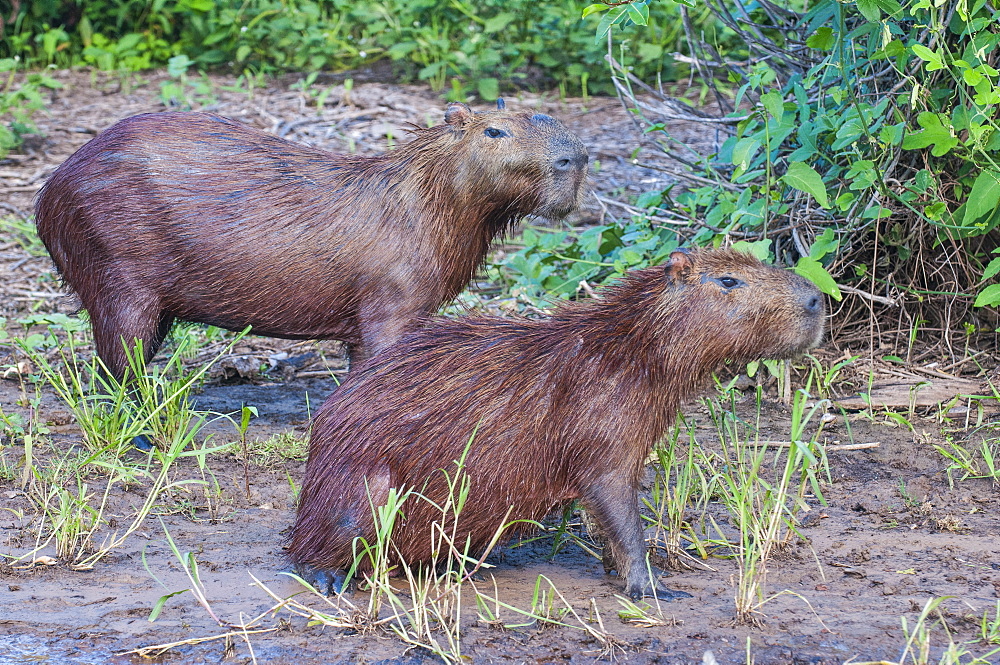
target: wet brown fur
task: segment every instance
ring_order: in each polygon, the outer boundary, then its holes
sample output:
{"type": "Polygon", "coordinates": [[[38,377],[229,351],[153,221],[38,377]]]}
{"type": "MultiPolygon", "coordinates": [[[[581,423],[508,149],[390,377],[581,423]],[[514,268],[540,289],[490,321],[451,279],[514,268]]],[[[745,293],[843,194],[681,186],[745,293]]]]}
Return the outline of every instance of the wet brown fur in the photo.
{"type": "MultiPolygon", "coordinates": [[[[637,481],[648,453],[674,419],[680,405],[727,359],[739,363],[762,357],[790,358],[817,344],[822,334],[823,305],[816,287],[791,272],[769,267],[744,253],[725,251],[675,252],[666,266],[635,271],[600,293],[603,299],[560,306],[550,318],[535,320],[476,317],[434,320],[362,366],[323,404],[314,421],[307,467],[289,550],[292,561],[322,570],[343,568],[351,562],[352,540],[361,534],[371,541],[373,530],[366,480],[375,506],[384,503],[388,487],[414,487],[440,503],[446,490],[439,468],[451,471],[475,431],[465,466],[473,484],[458,532],[471,534],[473,551],[482,551],[512,505],[510,519],[538,520],[565,502],[579,498],[605,529],[612,559],[632,596],[646,591],[645,546],[638,515],[637,481]],[[726,290],[718,279],[734,277],[743,284],[726,290]]],[[[410,499],[393,539],[406,562],[429,559],[430,524],[441,516],[424,501],[410,499]]]]}
{"type": "Polygon", "coordinates": [[[142,339],[151,358],[176,318],[239,331],[251,324],[256,334],[295,339],[332,338],[348,342],[357,361],[397,339],[418,318],[432,313],[467,284],[495,237],[526,213],[561,217],[577,205],[585,177],[587,154],[579,139],[552,117],[501,110],[474,114],[464,104],[449,105],[445,125],[415,130],[411,141],[377,157],[335,154],[284,140],[220,116],[204,113],[141,114],[121,121],[84,146],[57,169],[37,197],[37,230],[62,274],[90,314],[98,352],[116,377],[125,371],[122,340],[142,339]],[[494,139],[483,133],[488,127],[502,130],[506,135],[494,139]]]}

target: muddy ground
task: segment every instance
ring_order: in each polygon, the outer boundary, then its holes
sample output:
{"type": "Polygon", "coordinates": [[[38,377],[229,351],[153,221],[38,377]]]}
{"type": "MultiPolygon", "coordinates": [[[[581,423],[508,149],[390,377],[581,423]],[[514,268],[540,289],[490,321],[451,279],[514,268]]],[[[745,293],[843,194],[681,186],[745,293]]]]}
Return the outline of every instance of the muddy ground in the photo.
{"type": "MultiPolygon", "coordinates": [[[[913,431],[875,409],[838,411],[820,439],[832,444],[879,443],[874,447],[829,452],[831,480],[823,485],[826,507],[812,497],[799,540],[770,563],[768,593],[787,591],[762,607],[763,628],[733,627],[734,562],[720,557],[708,559],[702,569],[674,573],[668,584],[694,596],[662,607],[667,626],[643,627],[618,621],[617,580],[605,576],[600,562],[572,544],[550,559],[551,538],[499,550],[478,590],[521,608],[529,608],[538,575],[546,575],[584,622],[612,637],[613,648],[584,631],[571,616],[563,619],[576,628],[532,625],[502,631],[477,620],[472,588],[466,590],[462,650],[471,663],[580,663],[611,658],[630,663],[698,663],[710,649],[720,664],[745,663],[748,646],[754,663],[839,663],[899,658],[904,639],[899,618],[912,623],[929,597],[950,596],[942,611],[953,638],[980,654],[991,648],[977,642],[979,620],[1000,598],[1000,498],[989,480],[958,480],[933,446],[951,440],[964,444],[994,435],[995,414],[963,399],[939,409],[935,404],[961,392],[976,394],[983,382],[968,363],[949,369],[943,364],[875,372],[876,386],[937,384],[944,393],[904,411],[913,431]]],[[[208,475],[189,459],[173,476],[209,482],[169,493],[141,529],[88,572],[76,572],[54,557],[47,566],[19,558],[35,547],[35,510],[17,477],[0,481],[0,663],[65,663],[150,662],[128,650],[226,633],[189,592],[169,598],[156,622],[146,620],[160,596],[191,587],[164,534],[164,527],[182,552],[195,552],[211,609],[223,622],[242,623],[276,604],[253,580],[253,576],[282,598],[302,589],[278,571],[284,566],[281,541],[293,518],[293,489],[303,476],[303,459],[254,454],[247,463],[236,449],[209,457],[208,475]]],[[[196,104],[290,138],[337,150],[378,151],[404,135],[406,123],[440,119],[444,105],[436,95],[421,88],[371,83],[332,90],[320,115],[287,80],[247,94],[225,79],[215,79],[196,104]]],[[[260,411],[248,429],[251,442],[287,432],[300,439],[307,431],[309,414],[337,385],[331,375],[345,366],[337,343],[293,343],[252,337],[240,343],[198,395],[198,408],[228,414],[248,403],[260,411]]],[[[31,196],[54,166],[118,117],[162,109],[159,75],[124,82],[61,72],[64,83],[38,124],[44,135],[0,165],[0,198],[8,212],[29,211],[31,196]]],[[[385,633],[307,625],[303,618],[283,612],[261,618],[256,627],[275,630],[175,647],[154,662],[423,663],[437,660],[385,633]]],[[[631,162],[672,169],[653,149],[633,154],[638,138],[628,117],[614,99],[560,100],[550,95],[524,95],[507,106],[539,109],[561,118],[582,137],[601,167],[592,179],[596,192],[573,223],[590,223],[623,210],[613,202],[670,182],[668,173],[631,162]]],[[[76,303],[60,291],[47,258],[33,256],[12,238],[0,237],[0,305],[10,333],[22,332],[14,321],[30,312],[74,312],[76,303]]],[[[42,461],[81,448],[81,434],[67,408],[45,392],[37,410],[51,431],[32,451],[42,461]]],[[[26,413],[24,397],[34,391],[13,368],[20,359],[0,342],[0,404],[6,412],[26,413]]],[[[762,439],[788,440],[788,412],[769,400],[762,439]]],[[[111,496],[113,523],[126,523],[143,495],[124,490],[111,496]]],[[[716,138],[697,127],[676,126],[674,133],[707,151],[716,138]]],[[[685,410],[706,442],[714,433],[703,406],[695,401],[685,410]]],[[[3,440],[3,464],[19,472],[25,451],[20,443],[3,440]]],[[[234,428],[223,419],[207,427],[215,444],[236,440],[234,428]]],[[[857,384],[839,388],[844,396],[864,386],[869,364],[859,368],[857,384]]],[[[820,354],[830,360],[851,352],[831,343],[820,354]]],[[[937,649],[946,643],[942,628],[931,633],[937,649]]],[[[989,370],[997,364],[988,352],[977,360],[989,370]]],[[[525,623],[511,612],[503,613],[508,623],[525,623]]],[[[141,466],[143,453],[128,453],[141,466]]],[[[97,473],[87,481],[100,488],[97,473]]]]}

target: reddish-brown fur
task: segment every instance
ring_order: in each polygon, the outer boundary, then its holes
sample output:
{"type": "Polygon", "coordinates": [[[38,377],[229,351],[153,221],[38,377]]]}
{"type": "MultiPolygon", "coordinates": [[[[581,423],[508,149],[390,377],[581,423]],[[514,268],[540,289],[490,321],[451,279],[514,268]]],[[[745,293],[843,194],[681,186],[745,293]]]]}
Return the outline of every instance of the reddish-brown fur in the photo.
{"type": "Polygon", "coordinates": [[[552,117],[502,110],[474,114],[464,104],[451,104],[441,126],[415,130],[412,141],[375,158],[334,154],[277,138],[231,120],[207,113],[147,113],[122,120],[80,149],[55,171],[36,199],[37,230],[67,283],[77,292],[92,321],[97,349],[113,375],[120,377],[126,366],[122,340],[143,339],[148,358],[154,354],[176,318],[240,331],[250,324],[257,334],[295,339],[328,338],[348,341],[356,361],[395,341],[417,318],[430,314],[465,287],[496,236],[526,213],[562,216],[578,205],[585,177],[587,153],[578,138],[552,117]]]}
{"type": "MultiPolygon", "coordinates": [[[[674,252],[666,266],[635,271],[602,292],[603,299],[560,306],[551,317],[541,320],[478,317],[433,320],[354,371],[318,412],[313,428],[308,463],[288,553],[304,569],[341,570],[351,562],[353,538],[373,535],[369,498],[380,506],[389,487],[414,487],[440,503],[446,491],[440,469],[451,470],[475,431],[464,467],[472,480],[471,492],[460,519],[459,542],[470,533],[473,550],[483,549],[504,518],[537,520],[568,500],[579,499],[604,528],[613,562],[633,597],[649,591],[637,493],[638,480],[649,451],[673,421],[681,402],[727,359],[739,363],[762,357],[792,357],[819,343],[824,315],[821,295],[812,284],[790,272],[770,267],[743,253],[725,251],[674,252]]],[[[430,524],[441,516],[424,501],[411,499],[404,508],[405,518],[394,534],[394,543],[407,563],[429,559],[430,524]]]]}

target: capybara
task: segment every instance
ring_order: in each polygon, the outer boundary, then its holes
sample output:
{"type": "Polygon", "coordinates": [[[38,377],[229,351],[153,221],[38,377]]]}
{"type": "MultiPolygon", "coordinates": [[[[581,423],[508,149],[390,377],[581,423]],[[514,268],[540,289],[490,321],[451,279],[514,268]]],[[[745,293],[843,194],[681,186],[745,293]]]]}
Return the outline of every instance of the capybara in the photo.
{"type": "Polygon", "coordinates": [[[112,375],[120,379],[127,367],[123,344],[142,339],[148,362],[177,319],[291,339],[341,339],[349,344],[352,360],[359,361],[397,339],[407,327],[459,293],[485,256],[492,240],[525,214],[561,217],[577,206],[584,187],[588,153],[578,138],[548,115],[511,112],[500,101],[496,112],[473,113],[466,104],[449,104],[443,124],[428,129],[414,128],[412,141],[375,157],[336,154],[284,140],[214,114],[173,112],[137,115],[118,122],[76,152],[56,170],[38,195],[35,208],[38,233],[66,282],[78,294],[91,319],[97,351],[112,375]]]}
{"type": "MultiPolygon", "coordinates": [[[[638,483],[647,455],[674,419],[681,403],[727,360],[739,363],[763,357],[789,359],[816,345],[822,337],[824,306],[820,292],[807,280],[733,250],[677,250],[664,266],[633,271],[592,301],[560,305],[548,319],[532,320],[480,316],[455,319],[436,318],[412,332],[352,373],[318,411],[313,427],[306,472],[288,552],[297,569],[321,583],[339,585],[352,558],[352,543],[359,535],[374,543],[371,505],[383,505],[389,488],[412,487],[440,505],[447,493],[442,468],[454,474],[455,464],[472,438],[464,464],[472,486],[459,522],[457,542],[462,546],[470,536],[474,555],[483,550],[503,519],[539,520],[559,505],[578,498],[600,525],[606,538],[605,567],[616,569],[631,597],[654,594],[663,599],[688,595],[648,583],[645,542],[638,509],[638,483]]],[[[411,563],[429,559],[430,524],[442,514],[420,498],[406,502],[393,539],[403,561],[411,563]]]]}

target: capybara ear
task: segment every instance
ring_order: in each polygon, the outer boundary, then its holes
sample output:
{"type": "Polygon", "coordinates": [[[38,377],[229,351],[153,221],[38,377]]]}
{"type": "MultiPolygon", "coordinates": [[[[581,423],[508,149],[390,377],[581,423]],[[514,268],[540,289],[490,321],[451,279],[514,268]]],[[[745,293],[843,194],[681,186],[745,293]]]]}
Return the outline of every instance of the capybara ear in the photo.
{"type": "Polygon", "coordinates": [[[505,110],[505,103],[502,97],[501,98],[497,98],[496,102],[497,104],[497,110],[501,111],[505,110]]]}
{"type": "Polygon", "coordinates": [[[448,105],[445,115],[445,122],[453,127],[460,128],[473,118],[473,111],[466,104],[458,102],[453,102],[448,105]]]}
{"type": "Polygon", "coordinates": [[[681,279],[689,273],[693,266],[693,261],[690,252],[686,249],[680,248],[671,252],[668,262],[664,266],[664,274],[668,283],[673,283],[681,279]]]}

